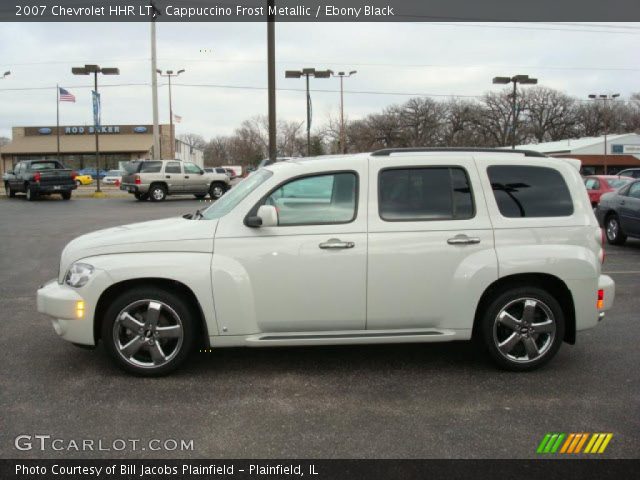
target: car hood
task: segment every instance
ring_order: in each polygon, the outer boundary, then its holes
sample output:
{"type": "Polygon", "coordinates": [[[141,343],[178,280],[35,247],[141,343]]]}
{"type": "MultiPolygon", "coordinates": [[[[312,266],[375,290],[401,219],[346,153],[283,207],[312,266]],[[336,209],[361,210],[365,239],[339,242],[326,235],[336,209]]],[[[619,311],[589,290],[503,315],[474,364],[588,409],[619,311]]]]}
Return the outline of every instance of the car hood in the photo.
{"type": "Polygon", "coordinates": [[[213,253],[213,240],[218,220],[192,220],[181,217],[165,219],[138,223],[126,225],[95,231],[76,238],[67,244],[62,253],[61,258],[59,276],[60,281],[72,263],[91,256],[126,253],[153,252],[190,252],[213,253]]]}

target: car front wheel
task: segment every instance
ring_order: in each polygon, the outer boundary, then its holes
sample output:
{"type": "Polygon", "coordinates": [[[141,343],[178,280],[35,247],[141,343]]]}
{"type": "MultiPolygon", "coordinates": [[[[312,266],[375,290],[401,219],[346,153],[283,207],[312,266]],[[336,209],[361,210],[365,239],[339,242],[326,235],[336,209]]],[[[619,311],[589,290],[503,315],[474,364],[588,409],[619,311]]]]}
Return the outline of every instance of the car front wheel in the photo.
{"type": "Polygon", "coordinates": [[[222,183],[213,183],[210,188],[210,197],[213,199],[218,199],[225,193],[226,189],[225,185],[222,183]]]}
{"type": "Polygon", "coordinates": [[[612,213],[607,219],[605,227],[607,240],[610,244],[617,245],[621,245],[625,243],[627,237],[622,230],[620,224],[618,216],[612,213]]]}
{"type": "Polygon", "coordinates": [[[563,311],[557,300],[546,291],[535,287],[522,287],[508,290],[496,296],[485,311],[482,320],[482,334],[485,345],[491,357],[500,367],[514,371],[527,371],[535,369],[548,362],[557,352],[563,340],[565,323],[563,311]]]}
{"type": "Polygon", "coordinates": [[[195,333],[195,318],[194,309],[179,295],[158,288],[137,288],[121,294],[106,311],[102,326],[102,338],[109,353],[119,366],[130,373],[146,376],[155,376],[167,374],[179,366],[187,357],[193,348],[195,333]]]}

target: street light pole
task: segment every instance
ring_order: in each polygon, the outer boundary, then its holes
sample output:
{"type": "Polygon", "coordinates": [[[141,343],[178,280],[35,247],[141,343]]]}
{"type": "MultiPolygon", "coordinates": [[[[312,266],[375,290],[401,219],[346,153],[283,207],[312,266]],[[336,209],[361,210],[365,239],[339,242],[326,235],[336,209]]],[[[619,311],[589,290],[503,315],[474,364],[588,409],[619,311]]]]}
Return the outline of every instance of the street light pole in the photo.
{"type": "Polygon", "coordinates": [[[268,129],[269,142],[268,153],[269,161],[275,163],[277,155],[276,120],[276,85],[275,62],[275,15],[269,12],[274,12],[275,8],[275,0],[268,0],[267,35],[268,85],[268,120],[269,124],[268,129]]]}
{"type": "Polygon", "coordinates": [[[319,71],[314,68],[305,68],[299,71],[297,70],[291,70],[285,71],[285,78],[301,78],[302,76],[306,77],[306,92],[307,114],[307,156],[311,155],[310,135],[311,121],[311,103],[309,79],[312,76],[316,78],[329,78],[333,72],[330,70],[319,71]]]}
{"type": "Polygon", "coordinates": [[[609,110],[607,106],[607,100],[612,101],[621,95],[618,93],[614,94],[602,94],[598,95],[592,94],[588,95],[588,98],[595,100],[603,100],[604,112],[604,155],[603,159],[604,169],[604,174],[607,175],[608,171],[608,151],[607,140],[608,132],[609,114],[609,110]]]}
{"type": "MultiPolygon", "coordinates": [[[[102,73],[104,75],[119,75],[119,69],[117,68],[108,67],[102,68],[97,65],[86,65],[83,67],[73,67],[71,72],[75,75],[87,75],[94,74],[94,91],[97,98],[98,98],[98,82],[97,78],[98,73],[102,73]]],[[[99,145],[99,133],[98,135],[99,126],[95,120],[97,119],[94,117],[95,152],[96,168],[96,195],[100,196],[101,192],[100,185],[100,168],[99,145]]]]}
{"type": "Polygon", "coordinates": [[[517,84],[520,83],[521,85],[528,84],[537,84],[539,79],[531,78],[527,75],[516,75],[512,77],[494,77],[492,84],[506,84],[513,83],[512,99],[512,117],[511,136],[511,143],[512,149],[515,149],[516,143],[517,112],[517,84]]]}
{"type": "Polygon", "coordinates": [[[171,158],[174,159],[175,157],[175,141],[174,126],[172,108],[172,87],[171,78],[178,76],[186,70],[182,69],[174,73],[173,70],[167,70],[165,74],[162,73],[162,70],[157,70],[157,72],[160,76],[168,78],[169,96],[169,104],[170,126],[170,139],[171,147],[170,145],[171,158]]]}
{"type": "Polygon", "coordinates": [[[343,81],[345,77],[350,77],[358,72],[354,70],[345,75],[345,72],[339,72],[336,76],[332,71],[332,76],[340,78],[340,142],[340,152],[344,154],[346,153],[346,139],[344,121],[344,102],[343,85],[343,81]]]}

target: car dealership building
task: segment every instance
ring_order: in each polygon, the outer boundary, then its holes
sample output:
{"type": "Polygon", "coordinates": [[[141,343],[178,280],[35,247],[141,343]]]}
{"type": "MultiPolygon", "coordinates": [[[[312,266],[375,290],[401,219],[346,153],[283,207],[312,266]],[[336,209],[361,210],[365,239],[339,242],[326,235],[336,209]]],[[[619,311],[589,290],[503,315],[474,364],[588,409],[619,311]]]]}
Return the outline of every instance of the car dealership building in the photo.
{"type": "MultiPolygon", "coordinates": [[[[11,142],[0,148],[0,174],[10,170],[18,161],[33,159],[58,159],[58,139],[59,144],[60,159],[65,166],[78,170],[86,168],[95,168],[95,132],[93,126],[84,126],[72,125],[59,127],[59,135],[56,126],[35,126],[13,127],[11,142]]],[[[153,125],[110,125],[99,127],[100,169],[117,169],[121,163],[139,159],[151,158],[153,153],[153,125]]],[[[170,125],[160,125],[160,158],[165,159],[176,158],[203,166],[203,150],[192,147],[177,139],[172,150],[170,125]]]]}
{"type": "Polygon", "coordinates": [[[535,144],[521,145],[515,148],[537,151],[549,156],[575,158],[582,161],[582,171],[586,174],[603,174],[605,163],[607,167],[607,173],[613,174],[624,169],[636,167],[640,169],[640,135],[633,133],[621,134],[607,135],[606,142],[606,156],[605,152],[605,136],[587,137],[535,144]]]}

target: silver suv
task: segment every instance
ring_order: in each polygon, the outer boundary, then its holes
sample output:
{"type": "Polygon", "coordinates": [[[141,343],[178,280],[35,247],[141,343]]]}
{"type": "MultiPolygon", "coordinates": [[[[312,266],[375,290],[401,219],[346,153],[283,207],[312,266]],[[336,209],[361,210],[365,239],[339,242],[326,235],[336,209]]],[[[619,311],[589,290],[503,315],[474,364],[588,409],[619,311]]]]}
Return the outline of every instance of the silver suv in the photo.
{"type": "Polygon", "coordinates": [[[219,199],[230,187],[229,179],[227,175],[215,173],[209,173],[192,163],[175,160],[145,160],[143,161],[133,161],[125,165],[120,188],[134,195],[137,200],[164,201],[168,195],[193,194],[196,198],[203,199],[208,193],[212,199],[219,199]]]}

